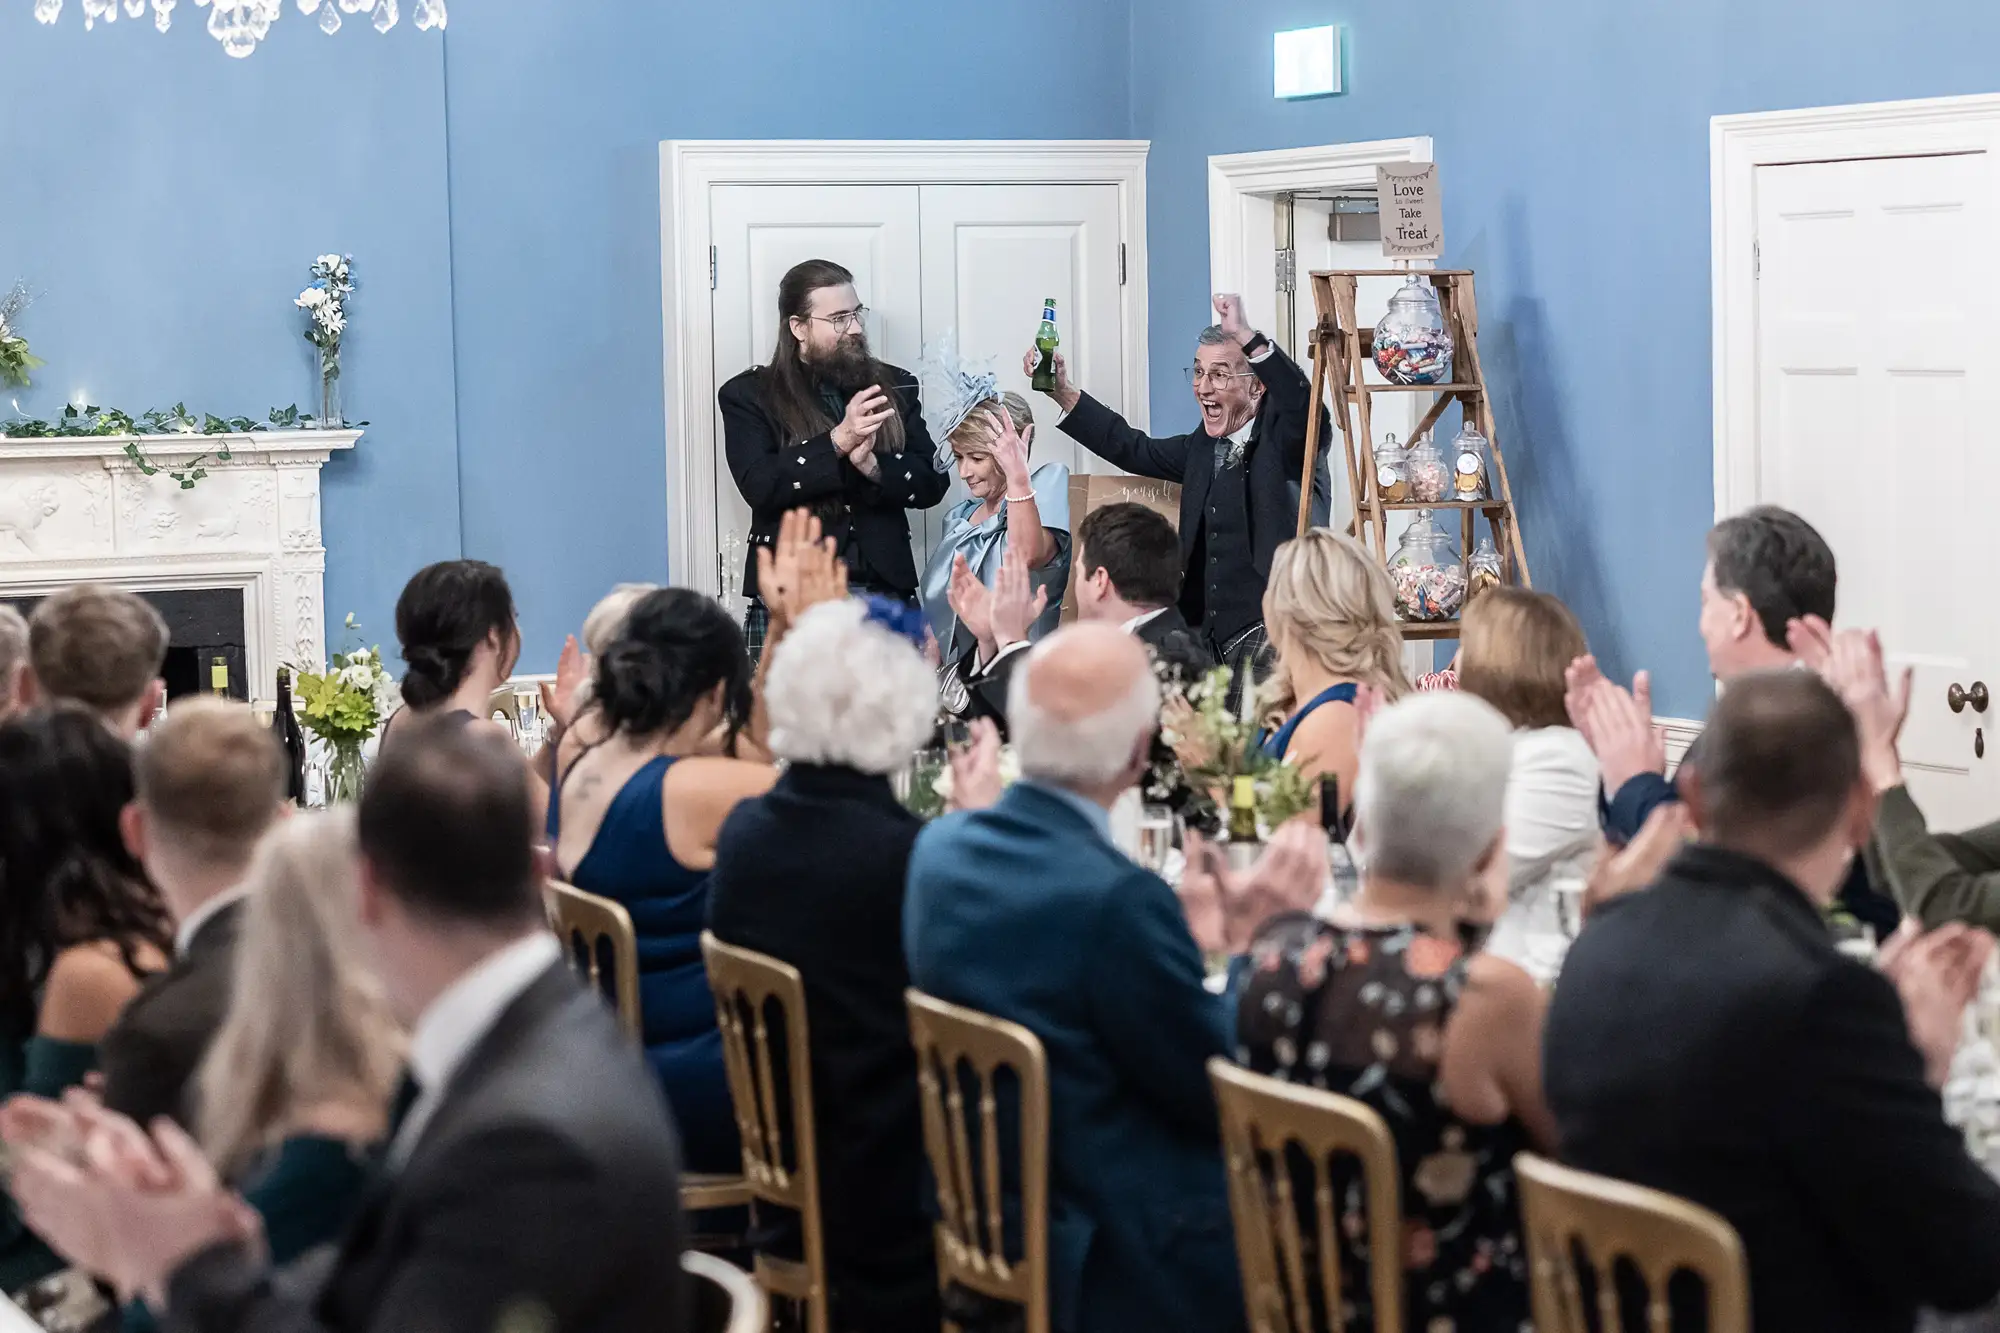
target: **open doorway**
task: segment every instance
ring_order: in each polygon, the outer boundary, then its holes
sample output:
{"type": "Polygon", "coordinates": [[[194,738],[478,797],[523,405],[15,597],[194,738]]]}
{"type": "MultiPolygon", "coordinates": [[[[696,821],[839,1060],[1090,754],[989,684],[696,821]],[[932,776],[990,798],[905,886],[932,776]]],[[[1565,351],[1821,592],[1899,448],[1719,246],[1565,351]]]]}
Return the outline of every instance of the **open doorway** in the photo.
{"type": "MultiPolygon", "coordinates": [[[[1320,269],[1384,269],[1374,208],[1377,165],[1432,161],[1429,137],[1410,138],[1210,157],[1211,287],[1241,293],[1251,322],[1269,333],[1310,372],[1310,334],[1317,321],[1306,275],[1320,269]]],[[[1390,433],[1405,441],[1427,405],[1420,393],[1378,396],[1371,421],[1377,442],[1390,433]]],[[[1328,480],[1331,526],[1341,529],[1353,512],[1346,471],[1338,455],[1342,446],[1338,431],[1322,442],[1322,459],[1331,458],[1328,480]]],[[[1357,292],[1357,316],[1366,326],[1380,319],[1399,283],[1391,278],[1362,279],[1357,292]]],[[[1405,665],[1414,677],[1445,663],[1427,641],[1406,644],[1405,665]]],[[[1412,515],[1392,515],[1388,534],[1392,550],[1412,515]]]]}

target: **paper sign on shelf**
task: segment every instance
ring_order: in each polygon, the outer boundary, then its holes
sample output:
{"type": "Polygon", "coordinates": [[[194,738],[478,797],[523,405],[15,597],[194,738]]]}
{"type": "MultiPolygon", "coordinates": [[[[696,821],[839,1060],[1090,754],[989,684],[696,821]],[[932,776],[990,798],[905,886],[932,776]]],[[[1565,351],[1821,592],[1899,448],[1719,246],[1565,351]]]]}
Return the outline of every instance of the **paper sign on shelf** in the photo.
{"type": "Polygon", "coordinates": [[[1436,163],[1400,163],[1377,165],[1377,186],[1382,250],[1386,259],[1436,259],[1442,256],[1441,204],[1436,163]]]}

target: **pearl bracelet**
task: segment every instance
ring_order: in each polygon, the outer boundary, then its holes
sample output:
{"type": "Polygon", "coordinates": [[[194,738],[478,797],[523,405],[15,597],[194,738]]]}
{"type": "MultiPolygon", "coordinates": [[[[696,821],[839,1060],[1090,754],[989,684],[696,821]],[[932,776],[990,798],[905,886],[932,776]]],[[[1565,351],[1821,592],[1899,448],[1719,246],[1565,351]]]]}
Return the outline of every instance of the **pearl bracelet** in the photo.
{"type": "Polygon", "coordinates": [[[1004,498],[1011,503],[1018,503],[1034,501],[1036,497],[1032,490],[1029,494],[1018,496],[1008,495],[1004,498]]]}

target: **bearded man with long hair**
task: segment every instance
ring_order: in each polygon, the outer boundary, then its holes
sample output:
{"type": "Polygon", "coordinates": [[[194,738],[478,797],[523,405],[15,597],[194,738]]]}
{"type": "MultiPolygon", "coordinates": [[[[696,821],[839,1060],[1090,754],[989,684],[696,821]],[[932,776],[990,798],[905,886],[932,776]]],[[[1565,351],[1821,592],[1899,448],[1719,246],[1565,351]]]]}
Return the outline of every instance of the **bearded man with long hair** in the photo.
{"type": "Polygon", "coordinates": [[[850,589],[914,601],[918,584],[906,510],[932,508],[945,496],[951,477],[936,466],[936,450],[923,421],[915,376],[873,357],[864,327],[865,313],[848,270],[830,261],[810,260],[793,267],[780,282],[778,341],[769,366],[751,367],[719,390],[728,466],[753,514],[742,588],[750,603],[744,630],[753,661],[760,654],[769,617],[756,585],[756,548],[774,545],[781,518],[788,510],[808,506],[818,515],[848,568],[850,589]]]}

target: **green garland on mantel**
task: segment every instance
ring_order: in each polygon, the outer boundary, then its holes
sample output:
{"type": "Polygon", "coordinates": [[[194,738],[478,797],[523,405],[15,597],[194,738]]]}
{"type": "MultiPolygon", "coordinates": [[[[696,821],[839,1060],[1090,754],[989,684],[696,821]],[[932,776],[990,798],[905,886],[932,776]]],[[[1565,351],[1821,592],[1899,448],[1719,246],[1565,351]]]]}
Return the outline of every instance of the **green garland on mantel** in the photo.
{"type": "MultiPolygon", "coordinates": [[[[17,418],[0,424],[0,435],[10,439],[31,439],[152,435],[185,435],[193,437],[228,437],[272,430],[319,430],[318,420],[302,413],[296,405],[272,409],[263,424],[246,417],[221,418],[211,414],[194,415],[182,402],[167,410],[152,409],[136,417],[116,408],[68,404],[57,421],[17,418]]],[[[164,474],[188,491],[209,474],[203,464],[211,459],[223,463],[233,458],[225,440],[212,453],[201,453],[177,470],[165,470],[164,474]]],[[[126,442],[122,452],[149,478],[164,470],[150,461],[135,440],[126,442]]],[[[369,422],[342,423],[341,429],[361,429],[369,422]]]]}

